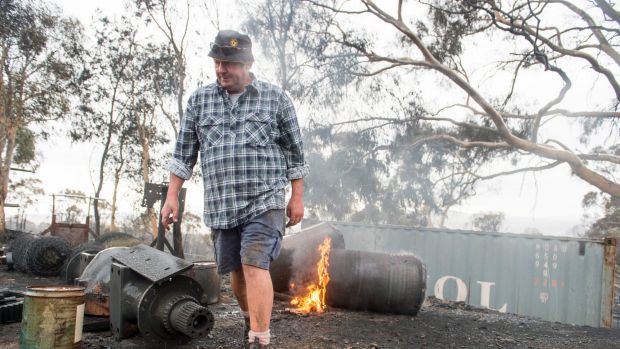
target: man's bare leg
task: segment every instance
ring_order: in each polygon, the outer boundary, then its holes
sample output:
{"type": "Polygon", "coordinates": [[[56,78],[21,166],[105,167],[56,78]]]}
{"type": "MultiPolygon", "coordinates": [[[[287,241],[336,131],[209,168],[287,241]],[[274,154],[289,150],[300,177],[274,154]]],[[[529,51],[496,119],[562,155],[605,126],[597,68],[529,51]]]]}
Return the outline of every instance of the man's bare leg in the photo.
{"type": "Polygon", "coordinates": [[[244,268],[240,267],[232,272],[231,273],[231,286],[235,297],[240,307],[243,312],[248,312],[248,306],[246,286],[243,269],[244,268]]]}
{"type": "Polygon", "coordinates": [[[246,292],[247,306],[249,311],[250,317],[251,330],[255,332],[263,332],[269,330],[271,316],[273,304],[273,287],[269,271],[264,269],[248,265],[243,265],[243,274],[246,284],[246,292]]]}

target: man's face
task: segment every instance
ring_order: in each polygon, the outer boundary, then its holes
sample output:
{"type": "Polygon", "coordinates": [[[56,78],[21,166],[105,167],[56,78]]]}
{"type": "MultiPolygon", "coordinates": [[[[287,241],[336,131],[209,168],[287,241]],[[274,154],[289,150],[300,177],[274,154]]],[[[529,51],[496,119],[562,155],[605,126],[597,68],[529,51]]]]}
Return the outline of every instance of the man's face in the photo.
{"type": "Polygon", "coordinates": [[[249,74],[250,64],[238,62],[230,62],[214,59],[216,75],[217,79],[222,87],[230,93],[239,93],[243,91],[246,85],[250,83],[251,79],[249,74]]]}

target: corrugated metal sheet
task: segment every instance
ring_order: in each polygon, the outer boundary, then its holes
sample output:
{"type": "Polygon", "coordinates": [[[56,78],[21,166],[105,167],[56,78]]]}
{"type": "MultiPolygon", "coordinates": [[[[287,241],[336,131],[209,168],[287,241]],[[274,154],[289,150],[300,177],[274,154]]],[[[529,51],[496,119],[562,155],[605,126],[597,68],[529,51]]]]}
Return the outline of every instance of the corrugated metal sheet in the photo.
{"type": "Polygon", "coordinates": [[[346,249],[391,253],[413,253],[426,263],[428,272],[427,295],[445,299],[463,301],[473,305],[560,322],[599,327],[610,327],[612,322],[615,240],[610,239],[605,241],[557,237],[435,229],[414,228],[399,226],[377,226],[349,223],[329,222],[344,234],[346,249]]]}

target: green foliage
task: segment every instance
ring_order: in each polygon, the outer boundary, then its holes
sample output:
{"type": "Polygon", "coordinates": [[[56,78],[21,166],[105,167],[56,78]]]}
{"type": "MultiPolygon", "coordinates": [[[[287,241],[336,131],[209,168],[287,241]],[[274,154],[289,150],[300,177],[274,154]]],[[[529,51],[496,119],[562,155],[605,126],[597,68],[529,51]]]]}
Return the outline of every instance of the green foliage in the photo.
{"type": "MultiPolygon", "coordinates": [[[[467,36],[480,31],[484,29],[484,24],[479,21],[478,13],[467,6],[467,2],[450,0],[434,1],[433,6],[429,6],[428,12],[430,21],[429,25],[421,21],[416,22],[416,27],[421,38],[438,61],[445,63],[450,63],[452,68],[458,69],[457,65],[453,64],[453,60],[463,53],[463,41],[467,36]]],[[[403,40],[411,45],[411,41],[404,35],[403,40]]]]}
{"type": "Polygon", "coordinates": [[[620,198],[616,197],[612,197],[608,195],[596,192],[590,192],[584,196],[583,205],[585,209],[591,209],[602,208],[602,214],[592,217],[586,216],[583,218],[590,219],[591,223],[586,232],[586,236],[592,238],[596,238],[611,237],[620,238],[620,198]]]}
{"type": "Polygon", "coordinates": [[[21,211],[25,210],[39,201],[39,198],[45,194],[41,180],[34,178],[23,178],[9,184],[9,200],[19,203],[21,211]]]}
{"type": "Polygon", "coordinates": [[[89,199],[85,197],[85,193],[79,190],[66,188],[59,193],[60,195],[55,198],[56,212],[58,217],[56,221],[61,221],[69,223],[84,223],[88,214],[89,204],[89,199]]]}
{"type": "MultiPolygon", "coordinates": [[[[57,8],[43,1],[15,0],[0,0],[0,125],[0,146],[3,150],[0,159],[0,201],[4,202],[7,197],[7,185],[10,181],[10,169],[13,163],[22,164],[30,163],[35,159],[36,139],[47,137],[52,130],[48,121],[63,119],[70,115],[73,102],[82,98],[81,89],[84,50],[82,46],[82,29],[79,23],[73,19],[62,17],[57,8]]],[[[0,224],[0,234],[4,232],[4,220],[0,224]]]]}
{"type": "Polygon", "coordinates": [[[505,219],[505,214],[502,212],[486,212],[488,213],[477,214],[472,220],[472,225],[475,230],[483,231],[488,232],[500,232],[502,226],[505,219]]]}
{"type": "Polygon", "coordinates": [[[30,122],[38,122],[65,117],[69,111],[72,96],[79,95],[80,84],[78,78],[81,73],[81,58],[84,52],[81,42],[81,27],[75,20],[61,17],[56,9],[43,2],[4,0],[1,5],[0,20],[3,24],[0,28],[0,48],[6,52],[2,63],[5,76],[0,91],[3,95],[2,101],[4,111],[8,113],[6,117],[25,126],[30,122]]]}
{"type": "MultiPolygon", "coordinates": [[[[242,2],[246,17],[241,27],[257,42],[256,46],[265,57],[265,62],[272,62],[278,84],[294,98],[309,104],[330,105],[340,101],[345,91],[342,87],[352,82],[355,78],[347,73],[349,67],[354,64],[354,50],[336,43],[334,36],[325,32],[331,21],[324,11],[300,0],[271,0],[255,2],[242,2]]],[[[361,35],[352,32],[348,34],[352,38],[358,38],[357,45],[366,45],[361,35]]]]}
{"type": "MultiPolygon", "coordinates": [[[[73,125],[70,135],[74,141],[84,142],[95,140],[108,147],[107,153],[103,154],[105,167],[108,172],[122,164],[124,177],[142,183],[141,162],[143,151],[141,137],[148,140],[150,150],[168,142],[166,129],[161,127],[163,120],[162,110],[167,98],[173,95],[175,90],[174,57],[169,46],[156,43],[150,40],[137,40],[139,27],[132,18],[122,17],[116,21],[111,21],[105,17],[101,17],[96,28],[96,46],[89,56],[88,73],[88,102],[81,107],[83,117],[73,125]]],[[[148,164],[150,170],[161,167],[161,164],[152,161],[148,164]]]]}
{"type": "Polygon", "coordinates": [[[35,137],[34,133],[30,130],[25,128],[20,128],[17,130],[16,141],[16,147],[14,156],[13,161],[16,164],[27,164],[35,160],[36,153],[35,142],[35,137]]]}

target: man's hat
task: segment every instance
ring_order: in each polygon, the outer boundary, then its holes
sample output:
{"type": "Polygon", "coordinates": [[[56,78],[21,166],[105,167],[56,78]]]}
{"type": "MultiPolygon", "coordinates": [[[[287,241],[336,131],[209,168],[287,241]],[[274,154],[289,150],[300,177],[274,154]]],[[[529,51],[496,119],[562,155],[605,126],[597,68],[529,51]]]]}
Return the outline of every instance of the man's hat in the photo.
{"type": "Polygon", "coordinates": [[[218,60],[234,62],[240,62],[245,63],[254,61],[252,53],[252,44],[249,36],[233,30],[220,30],[217,35],[214,42],[211,43],[211,47],[208,56],[218,60]]]}

